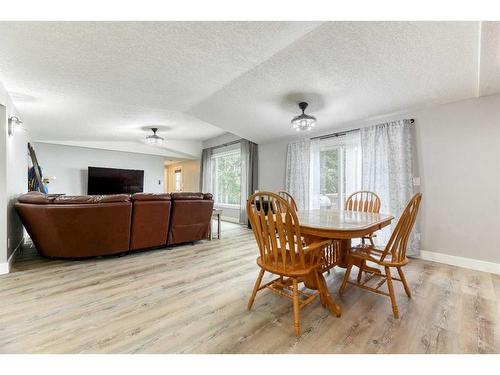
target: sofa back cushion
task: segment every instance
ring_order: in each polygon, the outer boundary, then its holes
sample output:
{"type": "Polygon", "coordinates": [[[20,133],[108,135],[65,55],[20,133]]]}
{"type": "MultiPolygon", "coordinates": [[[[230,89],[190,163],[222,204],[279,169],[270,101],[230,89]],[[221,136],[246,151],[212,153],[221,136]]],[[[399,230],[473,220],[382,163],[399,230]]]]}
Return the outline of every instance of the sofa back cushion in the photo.
{"type": "Polygon", "coordinates": [[[69,196],[63,195],[59,196],[54,199],[54,204],[98,204],[105,203],[126,202],[130,202],[130,195],[126,194],[117,194],[113,195],[91,195],[73,196],[69,196]]]}
{"type": "Polygon", "coordinates": [[[171,220],[168,240],[168,244],[174,244],[186,242],[197,241],[208,237],[210,221],[211,221],[213,206],[214,203],[211,194],[195,193],[172,193],[172,205],[171,220]]]}
{"type": "Polygon", "coordinates": [[[167,193],[159,193],[161,194],[153,193],[136,193],[131,196],[131,200],[134,201],[152,201],[165,200],[170,201],[171,199],[171,195],[167,193]]]}
{"type": "Polygon", "coordinates": [[[204,198],[204,194],[202,193],[188,192],[177,192],[171,194],[173,200],[178,200],[176,201],[183,200],[203,200],[204,198]]]}
{"type": "Polygon", "coordinates": [[[22,195],[18,197],[18,202],[30,204],[51,204],[55,201],[55,196],[51,196],[38,192],[33,191],[22,195]]]}
{"type": "Polygon", "coordinates": [[[56,202],[57,198],[50,204],[42,203],[25,203],[27,198],[19,199],[15,206],[20,217],[36,248],[41,255],[49,257],[68,258],[78,258],[119,253],[129,251],[132,207],[132,203],[127,199],[122,198],[123,201],[99,203],[93,202],[77,203],[68,200],[56,202]]]}
{"type": "Polygon", "coordinates": [[[165,246],[167,242],[168,228],[170,220],[171,202],[170,194],[155,194],[137,193],[130,196],[133,203],[132,226],[131,233],[130,250],[135,250],[165,246]]]}

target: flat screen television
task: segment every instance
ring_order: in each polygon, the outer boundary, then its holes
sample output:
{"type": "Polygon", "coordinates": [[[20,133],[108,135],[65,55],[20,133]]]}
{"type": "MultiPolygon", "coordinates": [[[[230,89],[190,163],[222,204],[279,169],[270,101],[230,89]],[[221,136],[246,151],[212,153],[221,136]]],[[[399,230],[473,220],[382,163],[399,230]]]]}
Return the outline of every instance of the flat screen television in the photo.
{"type": "Polygon", "coordinates": [[[143,192],[144,172],[143,170],[136,170],[120,169],[96,167],[88,167],[88,195],[95,195],[118,194],[131,194],[139,192],[143,192]]]}

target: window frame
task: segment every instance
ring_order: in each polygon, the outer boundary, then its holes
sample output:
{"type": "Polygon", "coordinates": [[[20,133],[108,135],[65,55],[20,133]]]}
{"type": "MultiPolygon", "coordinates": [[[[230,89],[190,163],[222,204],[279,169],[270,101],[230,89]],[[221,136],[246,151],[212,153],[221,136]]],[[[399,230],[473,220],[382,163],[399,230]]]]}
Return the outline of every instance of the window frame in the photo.
{"type": "MultiPolygon", "coordinates": [[[[337,149],[338,154],[339,176],[338,207],[338,209],[343,210],[345,206],[345,201],[352,192],[346,192],[348,181],[345,179],[348,177],[346,171],[347,166],[346,163],[346,151],[354,146],[357,148],[356,152],[358,153],[357,160],[358,165],[355,174],[356,172],[357,177],[355,181],[359,186],[355,189],[361,189],[361,176],[362,162],[360,133],[356,132],[348,135],[343,135],[338,137],[322,140],[319,146],[319,152],[337,149]]],[[[322,195],[321,190],[321,184],[320,187],[320,196],[322,195]]],[[[319,172],[321,177],[321,166],[319,172]]]]}
{"type": "MultiPolygon", "coordinates": [[[[219,194],[218,195],[219,188],[218,184],[219,170],[217,167],[218,161],[221,158],[228,156],[238,155],[241,163],[241,150],[238,144],[238,147],[228,149],[224,149],[211,155],[211,178],[212,192],[214,199],[214,206],[221,208],[234,209],[240,210],[241,203],[237,204],[225,203],[218,202],[219,194]]],[[[241,200],[241,169],[240,171],[240,185],[239,190],[240,202],[241,200]]]]}
{"type": "MultiPolygon", "coordinates": [[[[320,146],[320,158],[321,156],[321,152],[336,150],[337,152],[337,159],[339,171],[338,172],[338,185],[337,198],[339,202],[339,209],[343,208],[343,202],[342,198],[345,194],[345,167],[344,160],[345,144],[325,144],[320,146]]],[[[320,184],[320,196],[322,195],[321,188],[320,184]]],[[[321,164],[320,166],[320,179],[321,177],[321,164]]],[[[328,193],[323,194],[327,195],[328,193]]]]}

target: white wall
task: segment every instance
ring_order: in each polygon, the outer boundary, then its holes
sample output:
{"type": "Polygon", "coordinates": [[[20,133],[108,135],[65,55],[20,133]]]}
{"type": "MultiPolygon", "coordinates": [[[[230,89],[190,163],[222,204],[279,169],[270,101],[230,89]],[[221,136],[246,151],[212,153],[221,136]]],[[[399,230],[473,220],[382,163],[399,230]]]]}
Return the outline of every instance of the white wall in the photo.
{"type": "MultiPolygon", "coordinates": [[[[396,116],[381,117],[375,121],[366,121],[340,128],[332,129],[331,132],[360,127],[393,119],[408,118],[415,118],[418,161],[423,197],[420,214],[421,236],[421,248],[425,251],[500,263],[500,94],[438,106],[409,113],[401,113],[396,116]]],[[[275,191],[284,188],[286,155],[286,146],[290,139],[278,142],[259,145],[259,189],[275,191]]]]}
{"type": "Polygon", "coordinates": [[[27,191],[27,169],[28,165],[27,156],[27,148],[28,134],[23,130],[16,130],[13,134],[9,136],[7,127],[9,115],[19,115],[2,84],[0,82],[0,273],[8,272],[8,262],[15,250],[20,246],[23,236],[23,229],[19,219],[14,209],[13,205],[19,195],[27,191]]]}
{"type": "Polygon", "coordinates": [[[27,174],[28,168],[28,152],[27,148],[28,138],[28,133],[24,130],[17,130],[8,138],[7,151],[7,199],[8,203],[7,208],[7,223],[8,249],[7,253],[8,257],[12,254],[15,249],[20,245],[23,239],[23,227],[19,217],[15,209],[14,204],[17,200],[18,196],[28,191],[28,178],[27,174]]]}
{"type": "MultiPolygon", "coordinates": [[[[8,272],[7,257],[7,109],[4,101],[0,106],[0,182],[0,274],[8,272]]],[[[1,85],[0,89],[2,89],[1,85]]]]}
{"type": "Polygon", "coordinates": [[[423,196],[421,229],[423,250],[493,262],[500,263],[500,162],[500,95],[469,100],[425,110],[415,114],[417,134],[417,143],[423,196]]]}
{"type": "Polygon", "coordinates": [[[182,191],[187,192],[200,192],[199,180],[200,182],[200,159],[196,160],[189,160],[176,163],[168,165],[167,170],[167,176],[168,183],[166,192],[175,192],[175,180],[174,173],[179,167],[182,171],[182,191]]]}
{"type": "Polygon", "coordinates": [[[276,192],[284,189],[285,185],[286,156],[287,146],[290,140],[276,142],[265,144],[259,144],[259,169],[258,173],[259,183],[259,190],[276,192]]]}
{"type": "Polygon", "coordinates": [[[33,144],[39,164],[42,168],[44,177],[56,176],[56,180],[51,180],[48,187],[50,193],[64,193],[70,195],[87,195],[87,181],[88,175],[87,166],[129,169],[139,169],[144,170],[144,192],[157,193],[164,193],[164,157],[152,155],[115,151],[93,149],[87,148],[35,142],[33,144]]]}

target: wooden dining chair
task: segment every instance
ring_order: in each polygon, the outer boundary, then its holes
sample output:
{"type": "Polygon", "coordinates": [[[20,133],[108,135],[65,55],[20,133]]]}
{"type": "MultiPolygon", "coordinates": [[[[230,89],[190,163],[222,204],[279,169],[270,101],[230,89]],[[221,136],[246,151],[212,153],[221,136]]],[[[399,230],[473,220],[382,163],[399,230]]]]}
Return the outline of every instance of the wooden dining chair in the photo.
{"type": "Polygon", "coordinates": [[[289,193],[285,191],[279,191],[277,194],[288,202],[293,209],[297,212],[298,210],[296,203],[292,195],[289,193]]]}
{"type": "MultiPolygon", "coordinates": [[[[293,300],[294,319],[294,331],[296,336],[300,334],[299,309],[309,304],[319,295],[322,305],[326,307],[328,294],[322,273],[322,262],[324,258],[324,250],[331,245],[331,240],[324,240],[304,245],[302,240],[301,231],[295,209],[283,198],[277,194],[269,192],[259,192],[249,197],[247,204],[247,212],[258,247],[260,255],[257,259],[257,264],[261,268],[248,304],[249,311],[252,306],[258,291],[267,288],[279,295],[287,297],[293,300]],[[313,286],[319,292],[307,293],[299,289],[299,285],[303,281],[308,287],[313,286]],[[261,285],[265,271],[278,276],[272,280],[261,285]]],[[[340,308],[336,315],[340,316],[340,308]]]]}
{"type": "Polygon", "coordinates": [[[406,255],[407,243],[417,215],[422,196],[422,193],[416,193],[407,205],[402,214],[387,244],[383,250],[377,249],[373,246],[365,247],[357,247],[350,249],[347,255],[348,266],[340,289],[338,294],[343,294],[348,283],[366,290],[390,297],[394,317],[397,319],[399,316],[393,285],[393,280],[401,281],[408,297],[411,298],[411,293],[402,269],[408,262],[406,255]],[[348,280],[354,263],[358,264],[360,275],[363,271],[371,274],[367,279],[362,282],[359,276],[356,283],[348,280]],[[375,287],[370,287],[365,284],[375,277],[380,277],[381,279],[375,287]],[[384,268],[384,273],[376,268],[368,267],[367,262],[373,263],[384,268]],[[396,268],[400,278],[392,277],[390,268],[396,268]],[[378,289],[387,281],[388,293],[378,289]]]}
{"type": "MultiPolygon", "coordinates": [[[[379,213],[381,205],[381,201],[379,197],[376,193],[369,191],[357,191],[350,195],[347,199],[345,203],[345,211],[353,211],[375,213],[379,213]]],[[[374,235],[373,233],[368,236],[362,237],[362,244],[365,245],[365,240],[369,240],[371,245],[375,247],[373,239],[374,235]]]]}
{"type": "MultiPolygon", "coordinates": [[[[330,275],[330,269],[334,267],[336,261],[340,251],[340,241],[332,240],[332,243],[329,247],[324,253],[324,261],[322,265],[322,269],[330,275]]],[[[292,195],[285,191],[279,191],[277,194],[288,202],[293,209],[297,212],[298,210],[296,203],[292,195]]],[[[307,246],[307,244],[315,242],[322,240],[317,237],[313,236],[302,236],[303,246],[307,246]]]]}

